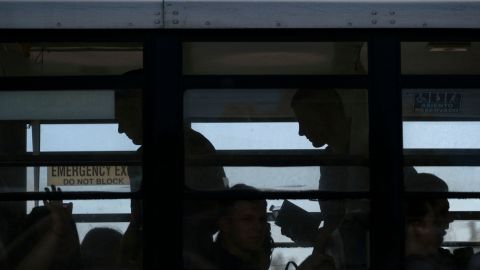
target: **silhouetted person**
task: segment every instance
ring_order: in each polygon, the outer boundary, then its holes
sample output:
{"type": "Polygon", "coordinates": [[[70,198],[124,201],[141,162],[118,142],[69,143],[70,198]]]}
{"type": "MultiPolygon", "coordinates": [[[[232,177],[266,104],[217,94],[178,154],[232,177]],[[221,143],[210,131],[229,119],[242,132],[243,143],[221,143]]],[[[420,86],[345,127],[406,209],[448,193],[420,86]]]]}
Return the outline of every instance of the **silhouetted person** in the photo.
{"type": "MultiPolygon", "coordinates": [[[[187,189],[198,190],[224,190],[227,186],[225,173],[223,167],[219,166],[191,166],[187,164],[185,170],[185,186],[187,189]]],[[[185,126],[184,129],[185,155],[187,158],[193,155],[201,155],[203,156],[214,155],[216,151],[213,145],[200,133],[194,130],[190,126],[185,126]]]]}
{"type": "MultiPolygon", "coordinates": [[[[213,256],[216,267],[215,269],[224,270],[238,270],[242,269],[257,270],[264,270],[269,269],[273,250],[273,241],[270,231],[270,225],[267,221],[266,200],[247,200],[238,199],[234,200],[222,200],[219,215],[219,232],[215,244],[213,252],[213,256]]],[[[335,270],[332,258],[325,254],[323,249],[315,248],[312,254],[308,257],[299,265],[298,270],[335,270]]],[[[257,192],[255,188],[243,184],[239,184],[232,187],[231,190],[257,192]]]]}
{"type": "MultiPolygon", "coordinates": [[[[140,155],[142,153],[143,135],[143,120],[142,116],[143,106],[141,89],[120,89],[115,91],[115,117],[118,123],[118,133],[124,133],[136,145],[140,146],[137,151],[140,155]]],[[[122,269],[142,269],[143,265],[143,209],[141,200],[131,199],[131,214],[130,223],[123,237],[120,250],[119,263],[122,269]]],[[[139,191],[141,187],[143,179],[141,166],[128,166],[128,174],[130,181],[130,190],[133,192],[139,191]]],[[[126,77],[133,77],[143,74],[143,70],[140,69],[127,72],[123,75],[126,77]]]]}
{"type": "MultiPolygon", "coordinates": [[[[188,269],[211,268],[212,262],[211,256],[213,245],[213,236],[218,230],[217,222],[219,206],[217,200],[189,200],[184,201],[183,222],[183,245],[184,267],[188,269]]],[[[225,173],[222,166],[192,166],[185,164],[185,190],[222,190],[227,188],[226,183],[225,173]]],[[[215,148],[203,135],[187,126],[184,126],[185,158],[187,159],[192,156],[206,156],[215,154],[215,148]]]]}
{"type": "Polygon", "coordinates": [[[118,257],[122,238],[122,234],[114,229],[108,228],[94,228],[86,234],[81,244],[81,251],[84,264],[86,270],[115,270],[119,268],[116,263],[118,257]]]}
{"type": "Polygon", "coordinates": [[[32,269],[41,270],[78,270],[83,269],[81,258],[79,239],[75,223],[72,216],[72,204],[64,204],[60,201],[44,201],[44,206],[35,207],[27,217],[24,223],[20,228],[19,232],[7,249],[7,269],[22,270],[28,270],[32,269]]]}
{"type": "MultiPolygon", "coordinates": [[[[406,219],[406,239],[405,244],[406,264],[405,266],[407,270],[452,270],[457,269],[455,260],[448,250],[440,248],[449,225],[452,221],[449,211],[449,204],[446,198],[433,199],[423,198],[406,198],[404,204],[406,219]]],[[[408,191],[427,191],[448,192],[448,186],[444,181],[434,175],[425,173],[419,173],[405,177],[405,186],[408,191]]]]}
{"type": "MultiPolygon", "coordinates": [[[[352,154],[362,156],[368,156],[368,123],[366,117],[366,104],[360,97],[350,96],[346,107],[338,91],[333,89],[301,89],[294,94],[291,104],[299,125],[299,135],[304,136],[311,142],[314,147],[326,147],[325,151],[330,154],[337,155],[352,154]],[[345,113],[347,108],[351,111],[349,116],[345,113]]],[[[339,268],[356,269],[366,269],[367,265],[366,233],[368,224],[368,200],[334,200],[330,201],[319,201],[324,223],[321,232],[318,236],[317,244],[325,247],[333,235],[337,238],[337,242],[343,242],[343,250],[333,250],[339,268]]],[[[369,176],[368,169],[362,167],[330,166],[320,166],[319,191],[369,191],[369,176]]]]}

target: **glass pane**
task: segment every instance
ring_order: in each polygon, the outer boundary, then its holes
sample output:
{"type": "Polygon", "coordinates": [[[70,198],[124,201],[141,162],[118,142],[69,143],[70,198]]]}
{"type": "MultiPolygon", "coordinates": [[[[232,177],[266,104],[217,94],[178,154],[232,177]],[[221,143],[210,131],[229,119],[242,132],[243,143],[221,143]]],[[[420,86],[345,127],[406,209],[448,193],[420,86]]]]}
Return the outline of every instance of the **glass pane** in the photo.
{"type": "Polygon", "coordinates": [[[480,130],[478,119],[480,119],[480,106],[478,106],[480,98],[480,91],[477,89],[403,89],[403,115],[404,119],[403,128],[403,143],[405,149],[476,149],[480,148],[480,142],[477,135],[480,130]]]}
{"type": "MultiPolygon", "coordinates": [[[[321,263],[311,265],[312,269],[343,269],[347,268],[368,269],[368,226],[369,200],[347,200],[348,204],[358,208],[354,211],[348,207],[343,208],[345,201],[325,201],[297,200],[286,200],[250,201],[244,200],[204,201],[196,201],[186,200],[184,204],[184,246],[184,266],[188,269],[251,269],[256,265],[261,269],[285,269],[286,264],[291,260],[297,264],[309,264],[317,258],[321,263]],[[249,258],[240,256],[234,251],[241,248],[247,250],[256,255],[249,258]],[[314,244],[318,246],[317,252],[311,256],[314,244]]],[[[247,186],[236,186],[232,189],[252,189],[247,186]]]]}
{"type": "MultiPolygon", "coordinates": [[[[297,138],[305,136],[315,148],[329,145],[336,152],[356,154],[365,154],[368,148],[368,110],[367,91],[362,89],[354,90],[314,89],[222,89],[220,90],[188,90],[184,97],[184,113],[186,125],[191,125],[191,128],[203,134],[217,149],[313,149],[297,138]]],[[[194,131],[186,130],[186,135],[196,136],[194,131]]]]}
{"type": "Polygon", "coordinates": [[[143,47],[141,43],[2,43],[0,46],[0,57],[2,64],[2,68],[0,72],[0,76],[63,76],[72,75],[76,76],[81,75],[120,75],[128,71],[141,68],[143,65],[143,47]]]}
{"type": "Polygon", "coordinates": [[[86,152],[97,151],[134,151],[138,150],[139,146],[134,144],[126,133],[119,133],[120,128],[118,124],[40,124],[40,152],[64,152],[68,151],[77,152],[88,151],[86,152]]]}
{"type": "Polygon", "coordinates": [[[184,44],[183,49],[184,61],[183,59],[184,74],[206,75],[237,74],[319,74],[366,74],[368,69],[367,58],[367,44],[362,42],[240,42],[190,42],[184,44]]]}
{"type": "Polygon", "coordinates": [[[298,122],[246,122],[200,123],[196,122],[191,124],[192,129],[204,135],[212,143],[216,150],[247,150],[298,149],[316,149],[307,138],[298,135],[298,122]]]}
{"type": "Polygon", "coordinates": [[[480,42],[403,42],[401,46],[402,54],[402,73],[407,74],[480,74],[480,42]]]}
{"type": "Polygon", "coordinates": [[[479,251],[478,222],[480,218],[480,200],[476,199],[466,199],[462,200],[452,199],[427,199],[417,198],[417,199],[405,199],[406,231],[406,257],[407,269],[425,269],[417,267],[423,266],[432,269],[477,269],[478,264],[478,255],[473,254],[479,251]],[[440,264],[444,268],[438,268],[440,264]]]}
{"type": "MultiPolygon", "coordinates": [[[[446,167],[420,166],[415,166],[416,171],[420,173],[428,173],[436,175],[440,178],[446,183],[448,187],[448,191],[453,192],[476,192],[480,191],[480,184],[478,181],[478,176],[480,172],[480,168],[475,166],[456,167],[450,166],[446,167]]],[[[426,191],[431,191],[427,189],[426,191]]]]}
{"type": "Polygon", "coordinates": [[[129,154],[140,162],[142,158],[142,100],[141,89],[135,90],[65,91],[8,91],[0,93],[0,154],[15,160],[37,156],[48,161],[54,151],[57,159],[65,158],[65,162],[76,158],[98,162],[98,166],[63,166],[27,168],[23,167],[3,167],[0,171],[0,192],[44,191],[44,187],[52,185],[62,186],[63,191],[116,191],[121,192],[136,191],[140,188],[142,176],[141,166],[102,166],[100,157],[129,154]]]}
{"type": "Polygon", "coordinates": [[[0,93],[0,131],[2,138],[0,148],[0,153],[4,154],[28,152],[46,152],[85,151],[128,151],[137,150],[138,146],[142,144],[142,105],[141,90],[68,91],[5,91],[0,93]],[[45,124],[50,121],[55,124],[45,124]]]}
{"type": "Polygon", "coordinates": [[[340,166],[302,167],[293,165],[311,162],[313,158],[339,158],[347,156],[356,161],[366,161],[368,154],[368,128],[367,95],[365,90],[303,89],[253,89],[229,90],[190,90],[185,93],[184,99],[186,167],[186,186],[195,189],[222,189],[237,183],[246,183],[260,189],[284,189],[299,190],[312,189],[349,191],[356,190],[368,190],[368,169],[356,166],[340,166]],[[209,158],[215,160],[220,164],[227,159],[234,163],[230,168],[204,164],[209,158]],[[273,161],[283,159],[283,163],[268,169],[264,162],[273,161]]]}
{"type": "Polygon", "coordinates": [[[45,205],[41,202],[36,201],[0,202],[0,243],[2,243],[2,254],[0,261],[3,269],[104,269],[141,269],[142,242],[140,236],[141,226],[141,201],[130,204],[130,200],[91,200],[87,201],[51,201],[45,205]],[[84,213],[89,213],[87,220],[84,213]],[[122,205],[121,210],[118,205],[122,205]]]}
{"type": "Polygon", "coordinates": [[[474,121],[408,121],[403,122],[403,141],[405,149],[480,149],[480,138],[478,138],[478,133],[480,129],[480,122],[474,121]]]}
{"type": "MultiPolygon", "coordinates": [[[[185,169],[186,184],[187,188],[199,190],[219,190],[231,187],[237,184],[244,184],[255,187],[260,190],[269,191],[275,190],[284,191],[312,191],[316,190],[327,191],[369,191],[369,170],[367,167],[353,166],[299,166],[295,167],[277,166],[272,167],[262,166],[213,166],[187,165],[185,169]]],[[[256,162],[252,158],[252,163],[256,162]]]]}

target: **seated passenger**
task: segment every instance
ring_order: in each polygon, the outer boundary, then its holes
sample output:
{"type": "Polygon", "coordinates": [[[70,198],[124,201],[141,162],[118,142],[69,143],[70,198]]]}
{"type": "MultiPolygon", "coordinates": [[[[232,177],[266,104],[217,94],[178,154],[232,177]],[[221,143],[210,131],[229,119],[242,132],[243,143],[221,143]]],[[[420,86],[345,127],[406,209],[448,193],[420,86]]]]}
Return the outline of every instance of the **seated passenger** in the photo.
{"type": "Polygon", "coordinates": [[[81,244],[81,251],[84,264],[86,270],[113,270],[118,269],[116,264],[117,258],[119,255],[119,251],[122,238],[122,234],[114,229],[108,228],[94,228],[86,234],[81,244]]]}
{"type": "Polygon", "coordinates": [[[7,269],[24,270],[68,270],[83,269],[78,235],[74,221],[72,217],[72,204],[64,204],[60,201],[44,202],[44,206],[34,208],[28,216],[11,244],[7,249],[7,269]]]}
{"type": "MultiPolygon", "coordinates": [[[[225,270],[249,269],[252,270],[264,270],[269,269],[270,265],[274,242],[271,236],[270,225],[267,221],[267,204],[266,200],[228,200],[222,202],[219,218],[219,231],[215,243],[213,257],[217,267],[216,269],[225,270]]],[[[315,247],[313,253],[297,268],[300,270],[331,270],[335,269],[332,258],[326,255],[321,247],[315,247]]],[[[232,187],[232,190],[257,191],[252,187],[241,184],[232,187]]]]}
{"type": "MultiPolygon", "coordinates": [[[[214,245],[214,253],[213,257],[218,269],[224,270],[251,269],[264,270],[269,269],[273,247],[273,241],[270,234],[270,227],[267,221],[267,202],[264,200],[228,200],[221,203],[218,222],[219,224],[219,232],[214,245]]],[[[232,190],[250,190],[254,191],[255,189],[249,186],[240,184],[232,187],[232,190]]]]}
{"type": "MultiPolygon", "coordinates": [[[[447,199],[442,198],[438,199],[418,198],[407,198],[404,204],[406,216],[406,237],[405,246],[406,262],[405,266],[407,270],[437,270],[452,270],[456,269],[456,264],[453,256],[448,250],[440,248],[445,234],[452,220],[449,213],[449,203],[447,199]]],[[[408,191],[424,191],[426,190],[444,192],[448,192],[448,187],[444,181],[434,175],[425,173],[421,173],[411,175],[405,178],[405,186],[408,191]]]]}
{"type": "MultiPolygon", "coordinates": [[[[183,206],[183,255],[184,267],[188,269],[211,268],[212,264],[210,256],[212,252],[213,244],[213,236],[218,230],[217,224],[218,210],[218,202],[214,200],[186,200],[183,206]]],[[[185,190],[223,190],[227,187],[226,182],[225,173],[222,166],[191,166],[187,164],[185,168],[185,190]]],[[[211,143],[201,134],[186,125],[184,129],[185,151],[185,155],[187,158],[193,155],[210,155],[215,154],[215,149],[211,143]]]]}

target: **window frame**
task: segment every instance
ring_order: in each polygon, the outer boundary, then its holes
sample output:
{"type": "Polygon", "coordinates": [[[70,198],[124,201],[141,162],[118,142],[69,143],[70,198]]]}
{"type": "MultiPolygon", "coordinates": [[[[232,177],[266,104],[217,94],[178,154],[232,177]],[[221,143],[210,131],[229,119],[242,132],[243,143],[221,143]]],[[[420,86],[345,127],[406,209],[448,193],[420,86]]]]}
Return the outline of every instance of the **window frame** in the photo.
{"type": "MultiPolygon", "coordinates": [[[[42,90],[118,88],[144,88],[143,121],[144,146],[143,161],[144,185],[142,191],[131,193],[79,192],[67,192],[59,194],[37,193],[1,193],[0,201],[15,201],[53,199],[142,199],[144,203],[144,269],[153,269],[161,265],[182,269],[182,204],[184,199],[230,198],[230,194],[239,198],[300,198],[321,197],[327,199],[358,197],[367,197],[371,199],[370,269],[403,269],[404,221],[401,204],[404,197],[465,198],[480,198],[480,192],[416,193],[403,191],[403,166],[430,164],[476,166],[480,165],[480,152],[475,151],[467,156],[455,155],[452,160],[448,150],[444,155],[424,156],[421,152],[403,151],[402,139],[401,90],[408,88],[480,88],[480,75],[402,75],[400,65],[400,44],[407,41],[480,41],[480,30],[474,29],[296,29],[174,30],[163,29],[159,30],[0,30],[0,39],[4,42],[56,42],[79,41],[120,42],[125,41],[144,42],[144,78],[126,79],[119,76],[58,76],[36,77],[0,77],[0,90],[42,90]],[[264,192],[259,194],[219,192],[200,192],[185,191],[182,181],[157,181],[153,179],[184,179],[183,110],[183,91],[190,88],[220,87],[228,80],[237,88],[317,85],[321,83],[324,88],[332,87],[361,88],[367,89],[369,98],[369,164],[371,176],[371,191],[366,193],[286,192],[264,192]],[[368,41],[369,70],[367,75],[347,75],[281,76],[219,76],[182,75],[182,43],[190,41],[208,41],[212,42],[233,41],[335,41],[360,41],[368,41]],[[163,256],[162,246],[165,242],[172,246],[169,253],[163,256]]],[[[122,156],[102,156],[92,162],[91,157],[70,159],[65,156],[43,156],[37,157],[0,157],[0,166],[14,166],[55,164],[88,165],[101,163],[129,165],[140,163],[122,156]]],[[[326,161],[316,160],[316,164],[326,161]]],[[[218,162],[224,160],[219,156],[218,162]]]]}

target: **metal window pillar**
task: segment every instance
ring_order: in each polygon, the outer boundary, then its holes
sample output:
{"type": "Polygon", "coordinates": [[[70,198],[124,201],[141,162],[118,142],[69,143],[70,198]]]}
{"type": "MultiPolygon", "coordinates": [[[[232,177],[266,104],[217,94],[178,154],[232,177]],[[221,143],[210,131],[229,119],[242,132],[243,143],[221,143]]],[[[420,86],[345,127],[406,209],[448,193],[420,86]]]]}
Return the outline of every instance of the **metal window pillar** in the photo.
{"type": "Polygon", "coordinates": [[[164,35],[149,37],[145,43],[144,52],[144,64],[146,84],[144,95],[144,184],[143,189],[145,193],[144,204],[144,252],[144,269],[157,269],[159,265],[167,269],[181,269],[182,264],[181,251],[182,227],[181,223],[182,217],[183,169],[183,131],[182,127],[183,113],[183,99],[182,90],[180,86],[182,58],[182,49],[180,40],[177,36],[164,35]]]}
{"type": "MultiPolygon", "coordinates": [[[[33,155],[37,155],[36,156],[40,155],[41,145],[40,146],[41,139],[40,121],[32,121],[32,145],[33,155]]],[[[34,185],[33,183],[34,190],[32,191],[39,192],[40,188],[40,166],[36,166],[32,169],[34,170],[33,179],[34,185]]],[[[35,207],[39,206],[39,201],[37,200],[33,202],[35,207]]]]}
{"type": "Polygon", "coordinates": [[[404,246],[404,225],[402,209],[403,177],[403,168],[402,114],[402,108],[401,89],[399,85],[400,71],[400,39],[393,34],[382,32],[371,37],[368,44],[369,62],[369,120],[370,130],[369,137],[371,184],[372,199],[371,204],[371,221],[370,240],[371,248],[370,259],[371,269],[403,270],[404,246]]]}

